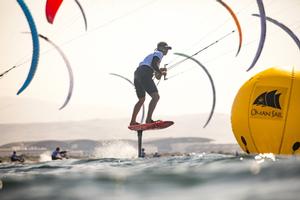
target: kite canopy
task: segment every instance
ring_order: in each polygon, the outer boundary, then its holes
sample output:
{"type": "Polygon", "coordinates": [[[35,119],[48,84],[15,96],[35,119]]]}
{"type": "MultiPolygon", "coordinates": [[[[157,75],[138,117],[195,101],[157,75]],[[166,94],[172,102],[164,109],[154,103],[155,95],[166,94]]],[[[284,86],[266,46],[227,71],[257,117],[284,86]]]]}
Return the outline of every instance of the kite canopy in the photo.
{"type": "MultiPolygon", "coordinates": [[[[47,0],[46,5],[46,15],[47,21],[51,24],[53,24],[56,14],[61,5],[63,1],[64,0],[47,0]]],[[[84,20],[85,25],[85,29],[87,32],[87,21],[85,13],[83,9],[83,8],[78,0],[74,0],[77,5],[79,8],[81,12],[82,16],[84,20]]]]}
{"type": "Polygon", "coordinates": [[[56,14],[63,0],[47,0],[46,5],[46,15],[47,21],[51,24],[53,24],[56,14]]]}
{"type": "Polygon", "coordinates": [[[207,126],[211,119],[213,115],[215,107],[216,101],[216,92],[214,84],[212,77],[205,66],[202,64],[196,59],[191,56],[185,55],[187,54],[179,53],[174,53],[175,55],[182,56],[195,62],[202,68],[208,77],[210,81],[212,89],[213,95],[213,101],[211,111],[207,120],[204,126],[202,127],[205,128],[207,126]]]}
{"type": "Polygon", "coordinates": [[[26,17],[27,20],[31,31],[33,46],[33,51],[32,55],[31,66],[29,72],[25,81],[23,85],[19,90],[17,93],[17,95],[18,95],[24,91],[31,82],[35,74],[37,68],[39,57],[40,50],[39,43],[39,39],[37,29],[34,21],[29,9],[23,0],[17,0],[17,1],[26,17]]]}
{"type": "Polygon", "coordinates": [[[266,16],[264,7],[263,2],[262,0],[257,0],[257,2],[259,9],[260,16],[261,30],[260,39],[257,51],[256,50],[256,54],[250,66],[247,70],[248,71],[249,71],[254,67],[258,60],[262,52],[264,46],[266,35],[267,28],[266,25],[266,16]]]}
{"type": "Polygon", "coordinates": [[[65,63],[68,70],[69,76],[69,87],[68,94],[66,98],[64,103],[63,104],[59,109],[61,110],[62,109],[67,105],[70,100],[72,96],[74,84],[74,78],[72,68],[70,64],[70,63],[67,58],[63,52],[59,47],[59,46],[55,44],[55,43],[45,36],[41,34],[39,34],[39,38],[40,37],[52,45],[59,53],[63,59],[65,63]]]}
{"type": "MultiPolygon", "coordinates": [[[[294,41],[299,49],[300,51],[300,41],[296,34],[289,28],[287,26],[280,22],[272,18],[268,17],[266,17],[266,20],[276,25],[286,32],[294,41]]],[[[253,16],[260,17],[260,15],[256,14],[252,14],[253,16]]]]}
{"type": "Polygon", "coordinates": [[[242,43],[242,30],[238,19],[236,15],[232,9],[227,4],[221,0],[217,0],[217,2],[218,2],[227,9],[227,10],[230,14],[234,20],[237,28],[238,29],[239,37],[239,44],[238,49],[236,55],[236,57],[239,53],[241,49],[242,43]]]}

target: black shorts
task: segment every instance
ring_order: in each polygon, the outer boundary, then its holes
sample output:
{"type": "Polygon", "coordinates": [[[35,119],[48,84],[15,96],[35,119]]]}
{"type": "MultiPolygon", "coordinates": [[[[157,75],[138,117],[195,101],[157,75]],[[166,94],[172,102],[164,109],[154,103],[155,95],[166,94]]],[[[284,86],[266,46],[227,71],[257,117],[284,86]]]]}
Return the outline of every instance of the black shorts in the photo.
{"type": "Polygon", "coordinates": [[[153,71],[150,67],[146,66],[139,66],[136,70],[134,74],[134,84],[138,98],[140,98],[145,97],[145,93],[146,91],[149,95],[155,92],[158,92],[156,85],[153,80],[152,78],[153,76],[153,71]]]}

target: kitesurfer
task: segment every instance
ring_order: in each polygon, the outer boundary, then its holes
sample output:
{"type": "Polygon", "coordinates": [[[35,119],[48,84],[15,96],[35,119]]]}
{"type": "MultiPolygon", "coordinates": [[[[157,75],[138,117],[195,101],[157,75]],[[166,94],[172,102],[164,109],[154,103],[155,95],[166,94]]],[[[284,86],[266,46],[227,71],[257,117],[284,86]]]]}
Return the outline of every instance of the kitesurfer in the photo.
{"type": "Polygon", "coordinates": [[[10,158],[11,160],[11,162],[17,162],[15,161],[24,162],[24,160],[22,156],[18,156],[16,153],[16,151],[13,151],[13,153],[10,158]]]}
{"type": "Polygon", "coordinates": [[[156,79],[160,80],[162,76],[166,76],[167,71],[166,68],[159,68],[163,56],[167,55],[169,49],[173,49],[165,42],[159,42],[154,52],[150,54],[140,63],[138,67],[134,73],[134,84],[136,91],[137,96],[139,101],[135,104],[133,111],[130,123],[130,125],[137,125],[136,119],[137,115],[145,101],[145,93],[147,92],[152,98],[150,102],[148,107],[148,111],[146,121],[146,123],[151,123],[155,121],[151,118],[160,96],[159,95],[156,85],[152,79],[154,74],[156,79]]]}
{"type": "Polygon", "coordinates": [[[52,160],[62,160],[63,156],[61,155],[60,148],[58,147],[54,150],[56,151],[53,151],[51,156],[52,158],[52,160]]]}
{"type": "Polygon", "coordinates": [[[155,152],[153,156],[154,157],[160,157],[161,155],[157,152],[155,152]]]}

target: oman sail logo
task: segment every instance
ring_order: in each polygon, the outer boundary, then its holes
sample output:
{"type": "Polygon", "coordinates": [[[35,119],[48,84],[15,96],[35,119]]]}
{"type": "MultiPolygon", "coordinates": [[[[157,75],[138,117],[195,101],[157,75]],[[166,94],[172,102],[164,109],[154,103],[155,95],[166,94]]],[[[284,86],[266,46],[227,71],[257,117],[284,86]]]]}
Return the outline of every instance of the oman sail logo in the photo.
{"type": "Polygon", "coordinates": [[[263,106],[267,106],[278,109],[281,109],[279,98],[280,98],[281,93],[276,94],[277,90],[274,90],[270,92],[265,92],[261,94],[261,95],[257,97],[253,104],[259,106],[259,105],[263,106]]]}
{"type": "Polygon", "coordinates": [[[255,100],[253,102],[251,111],[250,115],[254,118],[269,119],[275,119],[279,120],[283,119],[283,113],[281,104],[282,92],[278,92],[278,90],[277,89],[273,90],[264,90],[264,92],[260,89],[254,97],[256,96],[255,100]]]}

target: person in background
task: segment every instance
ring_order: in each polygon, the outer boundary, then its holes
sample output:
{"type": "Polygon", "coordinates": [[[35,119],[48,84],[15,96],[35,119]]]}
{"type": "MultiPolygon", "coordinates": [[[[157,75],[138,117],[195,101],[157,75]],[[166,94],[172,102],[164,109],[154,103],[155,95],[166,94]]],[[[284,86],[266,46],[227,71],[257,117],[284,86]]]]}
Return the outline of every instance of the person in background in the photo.
{"type": "Polygon", "coordinates": [[[160,157],[160,154],[157,152],[155,152],[153,156],[154,157],[160,157]]]}
{"type": "Polygon", "coordinates": [[[143,159],[146,155],[145,150],[143,147],[141,150],[141,156],[143,159]]]}
{"type": "Polygon", "coordinates": [[[56,151],[53,151],[51,156],[52,158],[52,160],[62,160],[63,158],[68,159],[67,152],[68,151],[60,151],[60,148],[58,147],[54,150],[56,151]]]}
{"type": "Polygon", "coordinates": [[[24,158],[20,155],[19,157],[16,152],[17,151],[13,151],[13,154],[10,156],[11,162],[18,162],[16,161],[20,162],[24,162],[24,158]]]}
{"type": "Polygon", "coordinates": [[[62,158],[60,154],[60,148],[58,147],[54,150],[56,151],[53,151],[51,156],[52,158],[52,160],[62,160],[62,158]]]}

